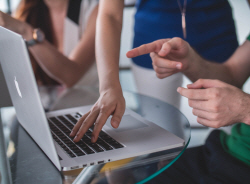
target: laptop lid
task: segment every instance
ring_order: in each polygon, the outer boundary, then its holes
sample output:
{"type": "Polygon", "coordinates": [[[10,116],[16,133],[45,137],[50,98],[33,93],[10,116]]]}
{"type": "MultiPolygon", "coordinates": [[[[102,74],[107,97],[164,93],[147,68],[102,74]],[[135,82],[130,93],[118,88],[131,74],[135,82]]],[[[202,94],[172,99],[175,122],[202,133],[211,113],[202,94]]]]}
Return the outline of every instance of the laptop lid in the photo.
{"type": "Polygon", "coordinates": [[[22,37],[19,35],[0,26],[0,60],[3,71],[8,88],[11,98],[13,104],[15,108],[17,117],[20,123],[31,136],[60,171],[61,169],[58,157],[53,141],[47,121],[44,110],[42,106],[36,82],[27,50],[26,45],[22,37]]]}

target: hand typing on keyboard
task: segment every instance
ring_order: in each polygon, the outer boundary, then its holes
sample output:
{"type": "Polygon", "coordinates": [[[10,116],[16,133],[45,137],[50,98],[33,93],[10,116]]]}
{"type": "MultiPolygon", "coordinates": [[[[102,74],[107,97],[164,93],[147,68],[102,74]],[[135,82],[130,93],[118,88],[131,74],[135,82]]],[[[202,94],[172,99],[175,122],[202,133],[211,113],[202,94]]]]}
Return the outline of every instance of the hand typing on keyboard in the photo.
{"type": "Polygon", "coordinates": [[[49,124],[52,134],[53,138],[56,142],[71,158],[76,157],[107,151],[113,150],[116,149],[123,148],[124,146],[111,137],[106,133],[103,131],[101,131],[95,144],[91,142],[91,137],[94,127],[94,126],[90,127],[82,138],[76,143],[73,142],[72,138],[68,137],[72,129],[77,122],[76,115],[77,117],[82,116],[80,113],[76,113],[75,117],[69,114],[63,116],[63,115],[55,117],[52,117],[48,119],[49,124]]]}
{"type": "Polygon", "coordinates": [[[84,135],[90,127],[94,125],[94,128],[92,133],[91,140],[93,143],[97,141],[98,137],[99,134],[110,115],[114,115],[113,116],[111,120],[111,124],[114,128],[118,128],[119,125],[123,115],[125,111],[125,102],[121,89],[111,89],[113,90],[108,90],[100,95],[99,99],[89,112],[82,116],[76,124],[73,129],[70,135],[72,137],[74,137],[73,141],[78,142],[84,135]]]}

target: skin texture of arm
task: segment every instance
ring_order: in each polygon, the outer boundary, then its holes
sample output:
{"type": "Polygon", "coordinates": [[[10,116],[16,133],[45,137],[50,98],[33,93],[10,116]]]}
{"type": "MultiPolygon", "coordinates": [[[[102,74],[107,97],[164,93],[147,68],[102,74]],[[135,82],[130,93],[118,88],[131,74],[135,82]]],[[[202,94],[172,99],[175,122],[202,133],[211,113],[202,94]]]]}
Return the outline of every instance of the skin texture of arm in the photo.
{"type": "Polygon", "coordinates": [[[62,54],[52,45],[46,41],[40,44],[37,44],[29,48],[30,51],[44,71],[52,78],[68,87],[73,86],[84,74],[90,67],[93,63],[95,58],[95,21],[97,16],[98,8],[97,6],[93,11],[89,19],[86,30],[83,35],[78,44],[71,53],[68,58],[62,54]]]}
{"type": "MultiPolygon", "coordinates": [[[[84,74],[90,67],[93,63],[95,58],[95,26],[98,9],[97,6],[93,11],[89,19],[86,30],[81,39],[79,43],[71,53],[69,57],[64,56],[58,49],[51,44],[46,40],[42,43],[37,44],[29,48],[29,50],[35,58],[38,63],[45,72],[52,78],[58,82],[68,87],[72,87],[84,74]]],[[[0,12],[0,25],[5,27],[20,34],[27,40],[31,40],[32,36],[33,28],[28,24],[15,19],[8,15],[0,12]]]]}
{"type": "Polygon", "coordinates": [[[124,2],[123,0],[116,1],[112,0],[100,0],[98,16],[97,20],[96,41],[96,56],[99,80],[100,84],[100,96],[98,100],[87,114],[84,115],[77,123],[71,132],[70,136],[75,137],[73,141],[77,142],[81,139],[88,129],[95,123],[95,126],[92,135],[92,142],[96,142],[98,137],[99,133],[106,122],[109,116],[112,115],[111,124],[114,128],[118,127],[125,111],[125,101],[122,92],[121,86],[119,80],[119,62],[120,40],[121,35],[123,14],[124,2]]]}

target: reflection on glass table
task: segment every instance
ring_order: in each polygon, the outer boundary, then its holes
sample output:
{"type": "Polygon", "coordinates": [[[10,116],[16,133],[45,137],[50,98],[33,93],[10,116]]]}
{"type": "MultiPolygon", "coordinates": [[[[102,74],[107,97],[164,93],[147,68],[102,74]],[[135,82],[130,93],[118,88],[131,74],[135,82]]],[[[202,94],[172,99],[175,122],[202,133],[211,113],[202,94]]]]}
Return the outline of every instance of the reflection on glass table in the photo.
{"type": "MultiPolygon", "coordinates": [[[[8,121],[9,126],[11,123],[11,138],[8,145],[8,152],[10,161],[13,183],[101,183],[145,183],[166,169],[176,161],[186,148],[190,139],[190,129],[188,120],[174,107],[166,103],[156,99],[130,92],[124,92],[127,108],[137,113],[147,120],[154,123],[184,140],[185,144],[184,146],[168,150],[165,150],[116,161],[87,167],[70,171],[59,172],[37,145],[30,137],[27,133],[19,124],[13,112],[13,108],[1,109],[1,113],[3,121],[8,121]],[[10,116],[13,117],[10,123],[10,116]]],[[[99,96],[98,89],[83,87],[78,87],[67,90],[59,87],[49,88],[44,87],[39,89],[44,108],[49,111],[94,104],[99,96]]]]}

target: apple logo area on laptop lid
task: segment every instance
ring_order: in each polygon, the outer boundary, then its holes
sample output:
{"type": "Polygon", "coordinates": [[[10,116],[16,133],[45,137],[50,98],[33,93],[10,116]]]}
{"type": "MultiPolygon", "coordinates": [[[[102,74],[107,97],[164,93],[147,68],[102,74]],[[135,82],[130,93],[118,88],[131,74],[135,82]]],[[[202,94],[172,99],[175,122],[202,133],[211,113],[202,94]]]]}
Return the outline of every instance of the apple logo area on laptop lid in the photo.
{"type": "Polygon", "coordinates": [[[37,143],[59,170],[61,170],[59,161],[54,145],[43,107],[42,106],[33,71],[31,66],[29,57],[26,45],[23,39],[20,35],[6,29],[0,26],[0,60],[5,79],[11,98],[13,104],[15,108],[17,117],[20,123],[31,136],[37,143]]]}

